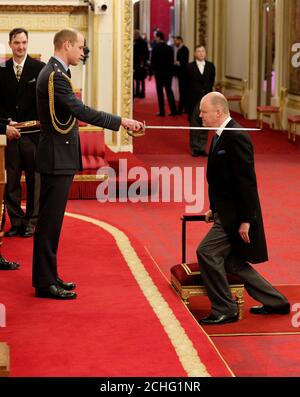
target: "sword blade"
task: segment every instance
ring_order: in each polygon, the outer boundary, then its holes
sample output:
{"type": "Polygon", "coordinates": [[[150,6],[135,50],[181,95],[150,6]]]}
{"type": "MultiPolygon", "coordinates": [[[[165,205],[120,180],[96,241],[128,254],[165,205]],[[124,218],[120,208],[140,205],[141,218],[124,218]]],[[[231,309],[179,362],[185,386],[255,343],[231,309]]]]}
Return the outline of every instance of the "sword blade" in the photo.
{"type": "MultiPolygon", "coordinates": [[[[214,130],[214,131],[218,130],[218,128],[212,127],[200,127],[180,126],[166,126],[144,125],[144,128],[147,129],[167,129],[186,130],[214,130]]],[[[239,128],[224,128],[224,130],[228,130],[247,131],[261,131],[261,129],[257,128],[247,128],[241,127],[239,128]]]]}

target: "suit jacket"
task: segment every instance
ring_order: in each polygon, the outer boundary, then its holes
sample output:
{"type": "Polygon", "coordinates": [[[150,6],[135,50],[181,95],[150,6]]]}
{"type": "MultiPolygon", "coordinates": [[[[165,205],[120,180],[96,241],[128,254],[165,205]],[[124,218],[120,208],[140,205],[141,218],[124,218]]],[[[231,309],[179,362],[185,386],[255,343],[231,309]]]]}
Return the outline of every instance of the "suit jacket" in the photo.
{"type": "Polygon", "coordinates": [[[215,67],[213,63],[205,60],[205,65],[203,74],[201,74],[195,60],[187,65],[186,72],[186,76],[188,87],[188,112],[190,116],[192,114],[195,107],[205,95],[210,92],[213,91],[213,87],[215,79],[215,67]]]}
{"type": "Polygon", "coordinates": [[[9,125],[9,121],[6,119],[0,117],[0,134],[6,134],[6,127],[8,123],[9,125]]]}
{"type": "Polygon", "coordinates": [[[189,60],[189,49],[184,45],[178,49],[176,56],[176,61],[179,62],[179,65],[176,65],[175,71],[176,69],[176,74],[179,78],[183,78],[185,75],[186,68],[188,64],[189,60]]]}
{"type": "Polygon", "coordinates": [[[17,81],[13,67],[13,60],[12,58],[8,60],[5,67],[0,68],[0,117],[10,118],[15,121],[19,122],[33,120],[37,120],[36,91],[36,84],[38,76],[41,70],[45,65],[43,62],[33,59],[28,54],[24,65],[20,81],[17,81]]]}
{"type": "Polygon", "coordinates": [[[62,134],[55,129],[52,123],[49,102],[48,84],[51,73],[54,72],[54,99],[55,111],[57,118],[61,123],[65,123],[71,116],[75,118],[94,125],[113,130],[118,130],[121,123],[121,118],[101,111],[97,111],[85,105],[75,95],[68,79],[63,73],[65,73],[63,66],[56,59],[52,57],[39,76],[37,84],[37,99],[39,119],[41,124],[41,131],[39,143],[37,151],[36,162],[37,169],[40,173],[49,174],[57,174],[70,175],[74,174],[77,170],[82,168],[80,144],[77,121],[68,134],[62,134]]]}
{"type": "MultiPolygon", "coordinates": [[[[36,96],[36,85],[38,76],[45,63],[34,59],[27,55],[22,72],[22,74],[19,82],[17,81],[13,67],[13,59],[11,58],[7,61],[5,67],[0,67],[0,117],[10,118],[14,121],[20,122],[38,119],[37,113],[36,96]]],[[[34,133],[29,135],[31,139],[37,144],[39,133],[34,133]]]]}
{"type": "Polygon", "coordinates": [[[181,67],[186,67],[189,61],[189,49],[184,45],[182,45],[178,50],[176,55],[176,59],[179,63],[181,67]]]}
{"type": "MultiPolygon", "coordinates": [[[[223,131],[214,148],[212,143],[210,148],[207,167],[207,179],[209,187],[209,193],[210,207],[213,213],[217,212],[225,231],[229,234],[236,254],[240,255],[244,259],[252,263],[258,263],[268,260],[267,250],[260,204],[257,188],[256,176],[254,166],[254,161],[253,146],[249,135],[243,131],[239,131],[223,130],[223,131]],[[249,234],[250,240],[250,244],[245,244],[239,235],[238,230],[242,222],[250,222],[250,227],[249,234]]],[[[238,128],[241,126],[232,119],[226,127],[233,127],[238,128]]]]}
{"type": "Polygon", "coordinates": [[[152,51],[151,60],[151,70],[150,75],[154,71],[155,76],[159,78],[171,78],[174,73],[174,52],[172,47],[168,45],[164,42],[160,42],[155,45],[152,51]]]}

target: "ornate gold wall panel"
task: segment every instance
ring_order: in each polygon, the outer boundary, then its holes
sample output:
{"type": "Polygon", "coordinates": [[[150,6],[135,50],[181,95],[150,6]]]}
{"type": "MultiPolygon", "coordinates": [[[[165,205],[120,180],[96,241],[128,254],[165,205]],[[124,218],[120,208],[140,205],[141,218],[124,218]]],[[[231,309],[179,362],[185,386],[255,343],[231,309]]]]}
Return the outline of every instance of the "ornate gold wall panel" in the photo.
{"type": "Polygon", "coordinates": [[[54,12],[50,11],[44,7],[45,13],[40,12],[28,11],[21,13],[4,13],[0,11],[0,31],[9,31],[17,26],[21,26],[31,31],[57,31],[66,27],[72,27],[81,31],[87,31],[88,27],[88,23],[87,14],[72,14],[62,10],[68,7],[59,7],[59,12],[54,12]]]}
{"type": "MultiPolygon", "coordinates": [[[[291,50],[293,43],[300,43],[300,26],[299,22],[300,18],[300,0],[294,0],[291,4],[291,9],[290,18],[291,16],[290,25],[290,50],[291,50]]],[[[290,65],[289,78],[289,92],[296,95],[300,95],[300,67],[294,67],[291,63],[291,58],[294,53],[290,52],[289,61],[290,65]]]]}
{"type": "Polygon", "coordinates": [[[207,0],[196,0],[195,3],[196,26],[195,31],[195,44],[198,45],[202,45],[206,46],[207,36],[207,11],[208,9],[207,0]]]}
{"type": "MultiPolygon", "coordinates": [[[[133,36],[133,26],[132,22],[133,14],[133,8],[131,0],[123,0],[122,9],[122,76],[122,117],[131,118],[132,116],[132,72],[133,68],[132,61],[132,54],[133,48],[132,44],[133,36]]],[[[121,138],[121,145],[127,145],[131,144],[131,140],[126,132],[122,127],[121,138]]]]}

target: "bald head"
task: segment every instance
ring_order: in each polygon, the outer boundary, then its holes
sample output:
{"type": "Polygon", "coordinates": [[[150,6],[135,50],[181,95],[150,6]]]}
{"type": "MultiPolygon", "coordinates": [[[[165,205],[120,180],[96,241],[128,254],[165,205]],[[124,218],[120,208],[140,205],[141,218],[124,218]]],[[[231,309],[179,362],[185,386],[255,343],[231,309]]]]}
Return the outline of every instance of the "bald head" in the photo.
{"type": "Polygon", "coordinates": [[[210,92],[209,94],[205,95],[202,99],[200,103],[200,116],[202,119],[204,126],[211,127],[217,127],[221,126],[226,119],[230,116],[229,107],[227,99],[221,93],[217,92],[210,92]]]}

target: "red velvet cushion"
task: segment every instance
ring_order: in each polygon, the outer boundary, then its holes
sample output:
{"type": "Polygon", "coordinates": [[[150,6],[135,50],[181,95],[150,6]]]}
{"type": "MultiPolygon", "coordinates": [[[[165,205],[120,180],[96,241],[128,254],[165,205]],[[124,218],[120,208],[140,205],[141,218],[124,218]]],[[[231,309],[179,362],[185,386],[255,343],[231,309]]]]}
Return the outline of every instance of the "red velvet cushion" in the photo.
{"type": "Polygon", "coordinates": [[[80,132],[80,136],[81,146],[82,155],[83,169],[97,169],[108,164],[104,159],[105,153],[104,132],[100,131],[98,132],[80,132]]]}
{"type": "Polygon", "coordinates": [[[83,169],[97,169],[108,165],[108,164],[105,159],[99,156],[94,156],[84,155],[86,156],[82,156],[83,169]]]}
{"type": "Polygon", "coordinates": [[[257,109],[258,112],[267,113],[275,113],[279,112],[280,108],[276,106],[258,106],[257,109]]]}
{"type": "Polygon", "coordinates": [[[295,115],[293,116],[289,116],[288,119],[290,122],[296,123],[300,123],[300,115],[295,115]]]}
{"type": "MultiPolygon", "coordinates": [[[[198,263],[191,263],[183,265],[181,264],[176,265],[171,268],[171,274],[179,281],[182,286],[203,285],[203,281],[200,272],[198,263]]],[[[229,284],[243,284],[243,281],[237,275],[227,274],[227,277],[229,284]]]]}

